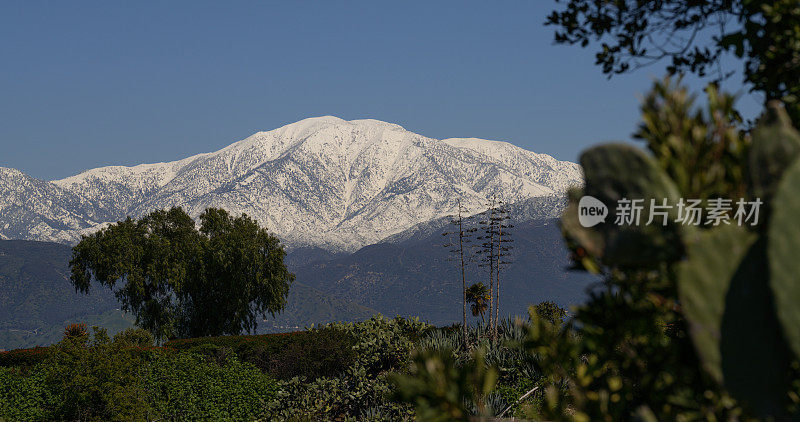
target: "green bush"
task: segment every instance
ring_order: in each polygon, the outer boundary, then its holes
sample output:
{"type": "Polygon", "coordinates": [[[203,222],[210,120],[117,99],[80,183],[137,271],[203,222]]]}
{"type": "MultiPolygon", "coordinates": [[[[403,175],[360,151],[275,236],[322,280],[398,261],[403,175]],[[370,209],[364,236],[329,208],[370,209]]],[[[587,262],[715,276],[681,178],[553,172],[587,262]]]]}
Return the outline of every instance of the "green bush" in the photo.
{"type": "Polygon", "coordinates": [[[137,347],[152,347],[154,344],[154,338],[149,331],[139,328],[129,328],[116,334],[112,340],[116,343],[123,343],[130,346],[137,347]]]}
{"type": "MultiPolygon", "coordinates": [[[[94,335],[73,336],[39,353],[44,357],[23,359],[31,351],[16,351],[14,361],[27,364],[0,370],[0,420],[258,420],[406,420],[415,416],[411,406],[390,399],[396,388],[390,381],[391,374],[407,372],[411,365],[412,351],[420,342],[441,330],[413,319],[377,317],[358,323],[336,323],[301,332],[260,336],[231,336],[170,341],[165,347],[153,347],[150,336],[142,330],[127,330],[110,339],[103,330],[96,330],[94,335]],[[284,380],[276,381],[270,374],[279,375],[284,380]]],[[[516,362],[516,357],[495,351],[486,356],[498,362],[516,362]]],[[[514,337],[511,328],[500,331],[514,337]]]]}
{"type": "Polygon", "coordinates": [[[0,352],[0,367],[8,367],[31,366],[41,362],[47,358],[52,351],[52,347],[34,347],[36,348],[23,349],[19,349],[0,352]]]}
{"type": "Polygon", "coordinates": [[[378,315],[365,321],[357,323],[333,323],[326,326],[348,333],[355,338],[356,343],[353,347],[357,357],[356,365],[363,368],[371,375],[376,375],[408,366],[411,352],[417,341],[426,333],[435,328],[414,318],[408,319],[399,317],[391,319],[378,315]]]}
{"type": "Polygon", "coordinates": [[[56,406],[56,399],[52,393],[46,386],[43,371],[28,372],[18,368],[0,368],[0,420],[17,420],[21,421],[50,419],[52,414],[49,410],[56,406]]]}
{"type": "Polygon", "coordinates": [[[267,406],[275,397],[277,385],[275,381],[252,365],[238,360],[233,357],[223,364],[210,363],[202,356],[191,353],[158,354],[146,367],[142,386],[146,394],[146,401],[153,414],[170,419],[185,420],[253,420],[263,415],[267,406]]]}
{"type": "Polygon", "coordinates": [[[214,359],[232,353],[239,357],[242,361],[250,363],[273,376],[280,379],[289,379],[298,375],[312,380],[324,376],[335,376],[345,371],[356,359],[355,338],[352,334],[340,328],[332,327],[323,327],[315,329],[299,332],[250,336],[227,336],[177,340],[166,342],[165,347],[180,350],[188,350],[214,359]]]}
{"type": "Polygon", "coordinates": [[[321,377],[311,381],[299,376],[279,383],[278,399],[269,405],[268,420],[312,420],[316,421],[343,420],[405,420],[413,417],[413,411],[409,405],[389,400],[394,388],[388,379],[392,372],[407,370],[410,364],[411,351],[417,340],[433,327],[414,319],[388,319],[378,315],[366,321],[357,323],[331,323],[322,328],[334,330],[352,337],[356,341],[352,348],[357,357],[344,372],[335,377],[321,377]]]}
{"type": "Polygon", "coordinates": [[[166,419],[192,420],[201,419],[226,420],[245,420],[258,418],[275,395],[275,382],[253,365],[241,362],[233,357],[217,363],[190,352],[179,352],[166,348],[144,347],[146,336],[139,332],[118,336],[112,342],[103,330],[96,329],[93,337],[70,337],[50,348],[46,357],[34,365],[0,369],[0,420],[92,420],[115,421],[166,419]]]}

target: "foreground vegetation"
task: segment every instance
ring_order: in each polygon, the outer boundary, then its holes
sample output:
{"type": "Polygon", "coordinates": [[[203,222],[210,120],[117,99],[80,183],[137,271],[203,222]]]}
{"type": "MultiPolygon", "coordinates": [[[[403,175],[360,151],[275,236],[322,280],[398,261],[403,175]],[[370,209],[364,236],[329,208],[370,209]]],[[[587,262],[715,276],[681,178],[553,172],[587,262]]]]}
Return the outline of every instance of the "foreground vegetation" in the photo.
{"type": "MultiPolygon", "coordinates": [[[[415,320],[376,317],[364,322],[347,324],[338,323],[294,333],[251,336],[208,337],[171,341],[157,348],[147,330],[131,329],[109,338],[101,328],[89,333],[81,326],[69,326],[62,341],[53,346],[0,353],[0,419],[17,420],[402,420],[415,417],[416,396],[438,380],[410,381],[419,371],[418,365],[430,356],[448,356],[442,369],[457,372],[459,368],[482,369],[484,388],[471,391],[472,380],[450,391],[432,392],[427,402],[429,407],[446,406],[441,399],[451,394],[464,395],[463,408],[450,409],[453,416],[475,413],[498,413],[536,386],[541,377],[534,361],[520,348],[525,330],[508,320],[499,325],[500,340],[492,346],[489,330],[470,328],[466,350],[460,327],[437,328],[415,320]]],[[[507,411],[509,415],[540,402],[541,396],[534,394],[507,411]]]]}
{"type": "Polygon", "coordinates": [[[96,329],[91,337],[83,328],[70,327],[62,341],[55,346],[24,351],[4,352],[4,367],[0,368],[0,419],[17,420],[151,420],[159,419],[186,420],[202,419],[227,420],[253,419],[276,394],[276,381],[253,365],[232,357],[219,364],[209,364],[204,356],[194,353],[177,353],[174,349],[153,347],[150,334],[142,330],[127,330],[110,339],[102,329],[96,329]]]}

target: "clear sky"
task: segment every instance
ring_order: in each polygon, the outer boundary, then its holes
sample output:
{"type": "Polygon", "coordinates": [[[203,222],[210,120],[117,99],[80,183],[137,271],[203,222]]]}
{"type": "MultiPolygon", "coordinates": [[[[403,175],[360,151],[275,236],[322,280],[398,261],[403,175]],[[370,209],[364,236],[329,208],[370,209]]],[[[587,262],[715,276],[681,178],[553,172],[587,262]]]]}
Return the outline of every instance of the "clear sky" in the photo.
{"type": "MultiPolygon", "coordinates": [[[[149,2],[62,2],[6,1],[0,3],[0,166],[17,168],[39,179],[56,179],[103,165],[126,165],[173,160],[218,149],[260,130],[269,130],[310,116],[333,115],[346,119],[373,118],[400,124],[410,130],[434,138],[475,137],[505,141],[564,160],[576,160],[581,149],[603,140],[628,140],[638,121],[638,100],[665,67],[657,66],[608,80],[594,64],[593,50],[553,44],[553,29],[542,24],[555,4],[548,0],[493,2],[482,1],[390,2],[372,1],[149,2]]],[[[745,109],[758,110],[757,99],[746,95],[742,100],[745,109]]],[[[742,90],[741,86],[729,83],[729,90],[742,90]]]]}

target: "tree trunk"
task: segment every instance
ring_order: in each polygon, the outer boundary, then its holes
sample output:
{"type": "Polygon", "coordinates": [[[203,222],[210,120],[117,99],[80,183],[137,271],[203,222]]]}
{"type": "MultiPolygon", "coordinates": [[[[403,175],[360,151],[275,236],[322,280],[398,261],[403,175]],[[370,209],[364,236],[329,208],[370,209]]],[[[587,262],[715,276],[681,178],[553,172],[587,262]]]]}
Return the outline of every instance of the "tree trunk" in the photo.
{"type": "Polygon", "coordinates": [[[492,339],[494,337],[492,333],[494,324],[493,314],[494,304],[494,236],[495,232],[494,223],[494,202],[492,202],[490,212],[488,215],[487,225],[489,233],[489,273],[490,277],[489,290],[490,294],[489,307],[489,329],[492,339]]]}
{"type": "Polygon", "coordinates": [[[496,273],[495,277],[496,281],[497,297],[495,308],[495,324],[493,330],[493,334],[495,341],[497,338],[497,330],[499,318],[500,298],[500,264],[502,252],[502,220],[499,221],[498,228],[498,245],[496,269],[496,273]]]}
{"type": "Polygon", "coordinates": [[[458,203],[459,211],[458,209],[459,233],[459,243],[460,257],[462,281],[462,326],[463,344],[465,351],[467,347],[467,337],[466,314],[467,303],[466,298],[466,284],[465,273],[464,250],[463,242],[464,236],[462,215],[461,204],[461,200],[459,199],[458,203]]]}

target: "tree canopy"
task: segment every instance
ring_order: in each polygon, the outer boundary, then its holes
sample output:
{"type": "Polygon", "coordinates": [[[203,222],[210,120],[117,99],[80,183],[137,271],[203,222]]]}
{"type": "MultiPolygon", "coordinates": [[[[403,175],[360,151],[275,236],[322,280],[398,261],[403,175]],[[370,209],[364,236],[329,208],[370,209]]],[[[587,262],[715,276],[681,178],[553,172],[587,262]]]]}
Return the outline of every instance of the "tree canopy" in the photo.
{"type": "Polygon", "coordinates": [[[222,209],[209,208],[199,216],[200,226],[181,208],[155,211],[139,220],[126,219],[83,238],[74,248],[71,263],[71,280],[77,290],[88,293],[92,281],[112,289],[124,310],[133,313],[139,326],[150,330],[157,338],[193,337],[250,332],[256,328],[258,318],[276,314],[283,309],[294,275],[289,272],[284,264],[285,251],[277,238],[245,214],[235,218],[222,209]]]}
{"type": "Polygon", "coordinates": [[[753,91],[764,93],[765,103],[775,99],[784,101],[795,125],[800,123],[800,86],[796,83],[800,78],[800,4],[795,0],[669,0],[663,1],[641,0],[568,0],[563,8],[553,11],[545,23],[556,26],[555,42],[565,44],[576,44],[586,47],[595,42],[600,44],[595,61],[607,75],[627,72],[663,60],[669,60],[667,69],[671,74],[689,72],[702,76],[716,74],[718,80],[730,76],[731,72],[720,69],[720,58],[728,52],[743,61],[742,75],[753,91]]]}

